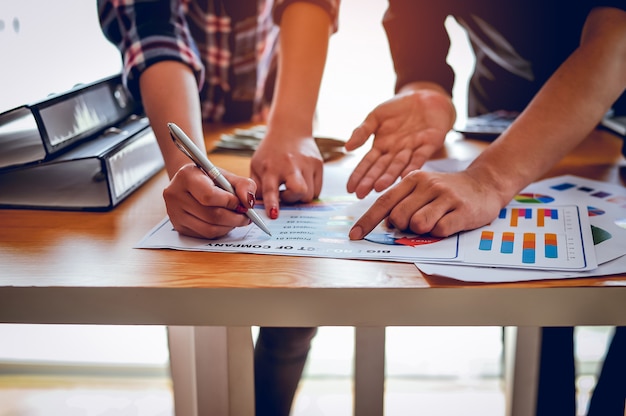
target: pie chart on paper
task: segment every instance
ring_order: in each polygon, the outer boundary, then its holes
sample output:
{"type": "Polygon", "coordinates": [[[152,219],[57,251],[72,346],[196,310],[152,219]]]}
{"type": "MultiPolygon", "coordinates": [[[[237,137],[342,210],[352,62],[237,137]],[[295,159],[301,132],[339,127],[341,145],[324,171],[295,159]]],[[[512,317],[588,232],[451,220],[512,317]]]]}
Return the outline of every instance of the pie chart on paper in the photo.
{"type": "Polygon", "coordinates": [[[597,216],[605,214],[605,211],[599,208],[588,206],[587,208],[588,214],[590,217],[597,216]]]}
{"type": "Polygon", "coordinates": [[[554,198],[550,196],[541,194],[529,193],[522,193],[515,196],[514,200],[521,203],[526,203],[543,204],[553,202],[554,198]]]}

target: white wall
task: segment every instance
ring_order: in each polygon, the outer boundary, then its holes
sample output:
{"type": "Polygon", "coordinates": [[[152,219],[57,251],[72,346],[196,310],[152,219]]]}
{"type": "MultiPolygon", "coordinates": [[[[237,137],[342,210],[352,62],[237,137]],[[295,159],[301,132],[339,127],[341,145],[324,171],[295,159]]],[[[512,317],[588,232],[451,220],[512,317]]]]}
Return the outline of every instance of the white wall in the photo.
{"type": "Polygon", "coordinates": [[[121,68],[120,55],[116,48],[105,39],[99,26],[95,1],[75,0],[18,0],[0,0],[0,112],[41,99],[50,94],[66,91],[76,84],[94,81],[119,72],[121,68]]]}

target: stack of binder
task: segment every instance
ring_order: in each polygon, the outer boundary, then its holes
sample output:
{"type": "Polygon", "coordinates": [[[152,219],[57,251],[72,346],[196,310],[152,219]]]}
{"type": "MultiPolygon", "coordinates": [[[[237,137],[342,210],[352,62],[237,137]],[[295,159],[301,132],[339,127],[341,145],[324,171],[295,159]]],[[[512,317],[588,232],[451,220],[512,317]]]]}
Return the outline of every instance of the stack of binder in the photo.
{"type": "Polygon", "coordinates": [[[147,119],[142,116],[138,106],[132,99],[123,85],[120,74],[90,84],[78,86],[65,93],[56,95],[36,103],[19,107],[0,114],[0,208],[19,208],[73,210],[110,210],[164,167],[164,163],[156,139],[147,119]]]}

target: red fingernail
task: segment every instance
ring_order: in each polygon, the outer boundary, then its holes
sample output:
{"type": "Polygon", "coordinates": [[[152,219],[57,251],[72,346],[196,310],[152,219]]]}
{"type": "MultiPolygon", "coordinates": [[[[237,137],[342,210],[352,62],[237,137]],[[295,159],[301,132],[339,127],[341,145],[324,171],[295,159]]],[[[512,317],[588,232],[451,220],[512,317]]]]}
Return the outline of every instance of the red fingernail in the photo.
{"type": "Polygon", "coordinates": [[[241,214],[245,214],[248,210],[249,209],[241,204],[240,204],[236,207],[235,211],[241,214]]]}
{"type": "Polygon", "coordinates": [[[255,197],[253,193],[252,192],[248,192],[248,203],[250,208],[253,208],[255,204],[255,197]]]}
{"type": "Polygon", "coordinates": [[[278,208],[276,207],[272,207],[270,210],[270,218],[273,219],[277,219],[278,217],[278,208]]]}

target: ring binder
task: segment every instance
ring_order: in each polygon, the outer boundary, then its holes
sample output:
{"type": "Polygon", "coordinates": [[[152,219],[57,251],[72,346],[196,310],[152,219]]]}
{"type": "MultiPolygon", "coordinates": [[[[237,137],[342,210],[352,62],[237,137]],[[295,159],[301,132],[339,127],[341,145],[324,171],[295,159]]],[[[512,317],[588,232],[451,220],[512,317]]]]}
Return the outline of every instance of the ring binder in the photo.
{"type": "Polygon", "coordinates": [[[80,85],[64,93],[58,94],[32,104],[24,105],[0,114],[0,169],[48,160],[75,144],[97,136],[107,128],[126,119],[137,111],[136,105],[122,83],[121,75],[118,74],[86,85],[80,85]]]}
{"type": "Polygon", "coordinates": [[[110,210],[161,169],[164,164],[155,136],[146,118],[133,118],[114,129],[75,147],[49,161],[27,165],[0,172],[0,207],[9,208],[29,208],[67,210],[110,210]]]}

